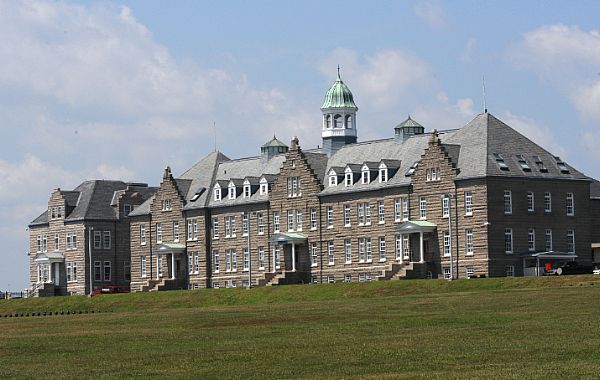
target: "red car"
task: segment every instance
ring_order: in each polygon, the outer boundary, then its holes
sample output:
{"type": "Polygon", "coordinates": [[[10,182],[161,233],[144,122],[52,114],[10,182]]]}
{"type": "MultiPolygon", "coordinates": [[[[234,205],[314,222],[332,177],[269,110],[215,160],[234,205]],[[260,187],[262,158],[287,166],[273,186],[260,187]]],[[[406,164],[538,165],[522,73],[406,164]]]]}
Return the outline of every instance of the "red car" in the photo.
{"type": "Polygon", "coordinates": [[[130,291],[130,288],[125,286],[113,285],[108,285],[106,286],[101,287],[103,288],[93,290],[92,292],[92,296],[103,294],[127,293],[131,292],[130,291]]]}

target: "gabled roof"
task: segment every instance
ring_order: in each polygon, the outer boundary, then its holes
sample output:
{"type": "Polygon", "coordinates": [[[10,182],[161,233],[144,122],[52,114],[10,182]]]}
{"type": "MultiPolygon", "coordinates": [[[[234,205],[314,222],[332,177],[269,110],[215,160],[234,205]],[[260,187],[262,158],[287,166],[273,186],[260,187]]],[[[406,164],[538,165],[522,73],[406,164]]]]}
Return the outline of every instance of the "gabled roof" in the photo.
{"type": "Polygon", "coordinates": [[[275,147],[283,147],[288,148],[288,146],[279,140],[274,136],[273,137],[273,138],[263,145],[262,144],[262,148],[275,147]]]}

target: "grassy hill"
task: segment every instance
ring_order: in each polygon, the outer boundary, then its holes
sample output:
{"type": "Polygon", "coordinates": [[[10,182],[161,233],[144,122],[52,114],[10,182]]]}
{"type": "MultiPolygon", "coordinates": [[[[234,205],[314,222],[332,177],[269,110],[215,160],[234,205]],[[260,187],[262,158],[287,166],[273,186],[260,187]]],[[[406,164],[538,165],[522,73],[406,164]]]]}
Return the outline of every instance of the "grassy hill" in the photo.
{"type": "Polygon", "coordinates": [[[491,377],[514,378],[595,378],[600,371],[600,335],[596,332],[600,307],[600,276],[565,276],[549,278],[480,279],[454,281],[424,280],[322,285],[288,286],[267,288],[182,291],[88,297],[69,297],[0,301],[0,378],[150,377],[251,379],[282,378],[474,378],[491,377]],[[62,312],[70,315],[11,317],[4,316],[62,312]]]}

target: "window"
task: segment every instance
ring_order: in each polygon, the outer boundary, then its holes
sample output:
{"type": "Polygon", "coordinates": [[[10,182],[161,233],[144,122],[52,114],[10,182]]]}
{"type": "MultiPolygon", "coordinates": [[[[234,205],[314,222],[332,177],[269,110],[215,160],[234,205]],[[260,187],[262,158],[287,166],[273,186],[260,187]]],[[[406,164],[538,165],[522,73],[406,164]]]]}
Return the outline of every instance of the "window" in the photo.
{"type": "Polygon", "coordinates": [[[231,272],[231,250],[229,249],[227,250],[226,251],[225,259],[226,267],[226,272],[231,272]]]}
{"type": "Polygon", "coordinates": [[[544,199],[544,210],[546,213],[550,213],[552,211],[551,194],[550,192],[545,192],[544,199]]]}
{"type": "Polygon", "coordinates": [[[262,212],[258,212],[256,213],[257,219],[257,223],[258,235],[263,235],[265,231],[264,225],[263,214],[262,212]]]}
{"type": "Polygon", "coordinates": [[[576,250],[575,238],[575,234],[574,230],[567,230],[567,252],[571,254],[574,254],[576,250]]]}
{"type": "Polygon", "coordinates": [[[465,211],[465,215],[468,216],[472,216],[473,214],[473,201],[472,192],[466,192],[464,193],[465,211]]]}
{"type": "Polygon", "coordinates": [[[371,223],[371,218],[370,205],[369,203],[365,203],[364,205],[365,209],[365,223],[366,225],[370,225],[371,223]]]}
{"type": "Polygon", "coordinates": [[[352,262],[351,249],[351,240],[349,239],[345,239],[344,242],[344,247],[345,263],[350,263],[352,262]]]}
{"type": "Polygon", "coordinates": [[[230,279],[225,281],[225,287],[228,288],[236,288],[237,284],[236,285],[236,280],[230,279]]]}
{"type": "Polygon", "coordinates": [[[401,203],[401,199],[400,198],[396,198],[395,200],[394,198],[394,221],[397,222],[401,221],[402,215],[401,203]]]}
{"type": "Polygon", "coordinates": [[[259,188],[260,195],[268,195],[268,181],[264,178],[263,177],[260,181],[260,190],[259,188]]]}
{"type": "Polygon", "coordinates": [[[329,185],[330,187],[335,186],[337,186],[337,174],[333,171],[331,171],[329,175],[329,185]]]}
{"type": "Polygon", "coordinates": [[[67,277],[67,282],[77,282],[77,263],[75,262],[68,262],[66,263],[67,277]]]}
{"type": "Polygon", "coordinates": [[[111,281],[111,262],[109,261],[104,261],[103,274],[104,272],[103,280],[106,281],[111,281]]]}
{"type": "Polygon", "coordinates": [[[334,283],[335,283],[335,276],[333,275],[328,275],[327,277],[327,281],[329,284],[334,283]]]}
{"type": "Polygon", "coordinates": [[[101,249],[102,243],[102,231],[94,231],[94,249],[101,249]]]}
{"type": "Polygon", "coordinates": [[[275,245],[274,248],[274,255],[275,265],[275,269],[280,269],[281,265],[281,258],[280,245],[275,245]]]}
{"type": "Polygon", "coordinates": [[[61,207],[52,207],[51,210],[51,219],[54,219],[61,218],[61,207]]]}
{"type": "Polygon", "coordinates": [[[364,184],[369,184],[370,182],[370,173],[369,168],[365,166],[365,167],[362,168],[361,177],[361,183],[364,184]]]}
{"type": "Polygon", "coordinates": [[[366,243],[365,238],[359,238],[358,241],[358,253],[359,263],[362,263],[366,261],[366,243]]]}
{"type": "Polygon", "coordinates": [[[403,199],[402,197],[402,220],[404,221],[408,221],[409,219],[409,210],[408,197],[404,197],[403,199]]]}
{"type": "Polygon", "coordinates": [[[37,237],[37,252],[40,253],[43,251],[42,241],[42,237],[43,236],[39,235],[37,237]]]}
{"type": "Polygon", "coordinates": [[[553,246],[552,229],[546,229],[545,232],[545,249],[548,253],[549,252],[553,250],[553,246]]]}
{"type": "Polygon", "coordinates": [[[516,157],[519,164],[521,168],[524,172],[531,172],[531,169],[527,162],[522,154],[517,154],[516,157]]]}
{"type": "Polygon", "coordinates": [[[235,250],[231,249],[230,251],[231,255],[231,271],[235,272],[236,270],[237,272],[237,254],[235,250]]]}
{"type": "Polygon", "coordinates": [[[344,282],[349,283],[347,282],[352,282],[352,275],[350,274],[345,274],[344,277],[344,282]]]}
{"type": "Polygon", "coordinates": [[[162,243],[162,227],[161,223],[156,223],[156,235],[157,243],[162,243]]]}
{"type": "Polygon", "coordinates": [[[302,211],[300,210],[296,210],[296,230],[298,231],[302,231],[302,211]]]}
{"type": "Polygon", "coordinates": [[[277,233],[280,231],[280,215],[278,211],[275,211],[273,214],[273,220],[274,232],[277,233]]]}
{"type": "Polygon", "coordinates": [[[426,181],[438,181],[440,180],[439,171],[440,173],[439,167],[433,167],[426,169],[426,181]]]}
{"type": "Polygon", "coordinates": [[[398,233],[395,237],[395,258],[398,262],[399,261],[402,259],[402,236],[399,234],[398,233]]]}
{"type": "Polygon", "coordinates": [[[111,247],[111,231],[103,231],[103,248],[106,249],[110,249],[111,247]]]}
{"type": "Polygon", "coordinates": [[[510,190],[505,190],[504,193],[504,214],[512,214],[512,195],[510,190]]]}
{"type": "Polygon", "coordinates": [[[444,279],[451,279],[451,277],[452,275],[449,267],[443,267],[443,273],[444,279]]]}
{"type": "Polygon", "coordinates": [[[217,281],[213,281],[212,284],[212,288],[217,289],[221,288],[220,287],[220,283],[217,281]]]}
{"type": "Polygon", "coordinates": [[[192,252],[188,253],[188,268],[189,274],[198,274],[199,272],[199,253],[197,252],[192,252]]]}
{"type": "Polygon", "coordinates": [[[573,193],[567,193],[566,196],[566,212],[567,216],[573,216],[574,214],[574,197],[573,193]]]}
{"type": "Polygon", "coordinates": [[[101,281],[102,279],[101,261],[95,261],[94,264],[94,281],[101,281]]]}
{"type": "Polygon", "coordinates": [[[173,222],[173,241],[175,242],[179,242],[179,222],[173,222]]]}
{"type": "Polygon", "coordinates": [[[227,238],[234,237],[236,236],[235,221],[235,216],[226,216],[225,219],[225,237],[227,238]]]}
{"type": "Polygon", "coordinates": [[[382,200],[378,201],[378,223],[382,224],[385,223],[385,213],[384,202],[385,201],[382,200]]]}
{"type": "Polygon", "coordinates": [[[243,249],[243,271],[249,271],[250,265],[250,256],[248,248],[247,247],[243,249]]]}
{"type": "Polygon", "coordinates": [[[242,226],[243,236],[247,236],[249,232],[249,226],[248,221],[249,223],[248,217],[248,213],[244,212],[242,215],[242,226]]]}
{"type": "Polygon", "coordinates": [[[311,267],[314,267],[318,265],[317,256],[317,244],[318,243],[315,242],[311,243],[310,254],[310,259],[311,267]]]}
{"type": "Polygon", "coordinates": [[[530,212],[534,212],[535,208],[534,199],[534,194],[532,191],[528,191],[527,194],[527,211],[530,212]]]}
{"type": "Polygon", "coordinates": [[[333,216],[333,208],[332,206],[328,206],[327,209],[327,227],[329,228],[333,228],[333,222],[334,224],[333,216]]]}
{"type": "Polygon", "coordinates": [[[251,188],[250,184],[246,182],[243,186],[243,197],[245,198],[249,198],[251,195],[251,188]]]}
{"type": "Polygon", "coordinates": [[[474,276],[474,269],[472,265],[467,265],[465,269],[466,269],[466,276],[469,277],[469,278],[474,276]]]}
{"type": "Polygon", "coordinates": [[[145,255],[140,257],[141,263],[140,262],[141,272],[141,277],[143,278],[147,277],[147,259],[145,255]]]}
{"type": "Polygon", "coordinates": [[[561,157],[555,157],[556,162],[559,169],[563,174],[569,174],[570,172],[566,165],[560,158],[561,157]]]}
{"type": "Polygon", "coordinates": [[[60,237],[58,233],[57,232],[54,236],[54,250],[57,251],[60,249],[60,237]]]}
{"type": "Polygon", "coordinates": [[[504,233],[505,253],[508,254],[512,254],[513,252],[513,236],[512,229],[508,228],[506,228],[504,233]]]}
{"type": "Polygon", "coordinates": [[[443,254],[446,258],[447,257],[451,255],[451,246],[450,248],[451,242],[451,237],[449,231],[444,231],[443,234],[443,254]]]}
{"type": "Polygon", "coordinates": [[[349,226],[351,225],[350,216],[350,206],[349,204],[345,204],[344,207],[344,226],[349,226]]]}
{"type": "Polygon", "coordinates": [[[425,197],[421,196],[420,198],[419,196],[419,211],[420,219],[426,219],[426,201],[425,197]]]}
{"type": "Polygon", "coordinates": [[[258,249],[258,262],[259,270],[264,270],[265,266],[265,251],[263,246],[259,246],[258,249]]]}
{"type": "Polygon", "coordinates": [[[164,199],[166,200],[161,200],[161,210],[164,211],[170,211],[172,210],[172,206],[171,199],[164,199]]]}
{"type": "Polygon", "coordinates": [[[364,225],[364,205],[363,203],[359,203],[357,206],[357,219],[358,225],[364,225]]]}
{"type": "Polygon", "coordinates": [[[409,236],[408,234],[403,236],[403,243],[402,243],[404,259],[409,259],[410,257],[410,234],[409,236]]]}
{"type": "Polygon", "coordinates": [[[388,170],[386,166],[382,163],[379,167],[379,181],[380,183],[387,182],[388,180],[388,170]]]}
{"type": "Polygon", "coordinates": [[[448,218],[449,217],[450,209],[449,211],[450,203],[450,199],[448,196],[444,196],[442,199],[442,215],[444,218],[448,218]]]}
{"type": "Polygon", "coordinates": [[[379,237],[379,261],[381,262],[386,261],[386,244],[385,237],[379,237]]]}
{"type": "Polygon", "coordinates": [[[159,277],[162,277],[164,273],[163,260],[163,255],[160,255],[160,253],[157,257],[157,272],[159,277]]]}
{"type": "Polygon", "coordinates": [[[219,273],[220,267],[220,255],[218,250],[213,250],[213,272],[215,273],[219,273]]]}
{"type": "Polygon", "coordinates": [[[315,208],[311,208],[310,213],[311,226],[311,230],[315,230],[317,227],[317,211],[315,208]]]}
{"type": "Polygon", "coordinates": [[[70,250],[77,249],[77,236],[75,232],[68,232],[66,235],[66,242],[67,250],[70,250]]]}
{"type": "Polygon", "coordinates": [[[293,231],[294,229],[294,216],[293,211],[288,210],[287,213],[287,230],[289,231],[293,231]]]}
{"type": "Polygon", "coordinates": [[[418,161],[415,161],[407,171],[405,174],[406,177],[411,176],[413,175],[415,171],[418,166],[418,161]]]}
{"type": "Polygon", "coordinates": [[[365,240],[366,246],[366,261],[368,262],[372,262],[372,249],[371,240],[370,238],[366,238],[365,240]]]}
{"type": "Polygon", "coordinates": [[[506,266],[506,277],[514,277],[514,267],[513,265],[510,265],[506,266]]]}
{"type": "Polygon", "coordinates": [[[124,216],[128,216],[133,209],[133,206],[128,204],[125,204],[124,207],[124,216]]]}
{"type": "Polygon", "coordinates": [[[504,171],[508,171],[509,169],[504,160],[502,156],[498,153],[493,153],[493,155],[499,168],[504,171]]]}
{"type": "Polygon", "coordinates": [[[465,230],[466,244],[466,254],[468,255],[472,255],[474,254],[473,237],[473,233],[472,229],[467,229],[465,230]]]}
{"type": "Polygon", "coordinates": [[[528,251],[533,252],[535,251],[535,230],[531,228],[529,229],[528,230],[528,251]]]}
{"type": "Polygon", "coordinates": [[[300,178],[296,176],[297,177],[288,177],[287,180],[287,185],[288,197],[297,197],[301,195],[300,182],[300,178]]]}
{"type": "Polygon", "coordinates": [[[329,240],[328,243],[328,264],[330,265],[334,265],[334,242],[333,240],[329,240]]]}
{"type": "Polygon", "coordinates": [[[345,186],[351,186],[353,183],[353,174],[351,169],[349,168],[345,170],[345,186]]]}
{"type": "Polygon", "coordinates": [[[146,245],[146,229],[145,224],[141,224],[140,227],[140,245],[146,245]]]}

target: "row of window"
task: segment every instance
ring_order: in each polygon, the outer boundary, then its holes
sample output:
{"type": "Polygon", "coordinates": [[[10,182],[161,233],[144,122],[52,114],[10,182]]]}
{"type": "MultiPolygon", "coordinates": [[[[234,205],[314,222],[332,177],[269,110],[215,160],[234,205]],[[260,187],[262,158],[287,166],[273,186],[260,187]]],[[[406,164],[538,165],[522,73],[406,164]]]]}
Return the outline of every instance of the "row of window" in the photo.
{"type": "MultiPolygon", "coordinates": [[[[574,193],[566,193],[565,200],[566,209],[565,210],[567,216],[575,216],[575,208],[574,193]]],[[[512,191],[508,190],[504,190],[504,214],[510,215],[513,211],[512,191]]],[[[552,196],[551,192],[545,192],[543,204],[545,213],[552,213],[552,196]]],[[[533,191],[527,191],[527,212],[535,212],[535,195],[533,191]]]]}
{"type": "MultiPolygon", "coordinates": [[[[475,276],[475,271],[473,266],[472,265],[468,265],[466,266],[465,267],[465,273],[466,277],[470,278],[475,276]]],[[[514,277],[515,272],[514,267],[514,265],[507,265],[505,268],[505,276],[508,277],[514,277]]],[[[452,278],[452,274],[450,266],[446,266],[442,268],[443,276],[444,279],[450,279],[452,278]]]]}
{"type": "MultiPolygon", "coordinates": [[[[524,172],[530,172],[532,171],[530,166],[527,162],[523,154],[516,154],[515,157],[521,168],[524,172]]],[[[494,158],[499,168],[504,171],[508,171],[510,170],[504,159],[502,155],[498,153],[493,153],[494,158]]],[[[541,158],[537,155],[532,155],[531,157],[535,163],[538,169],[542,173],[547,173],[548,170],[541,158]]],[[[557,166],[561,173],[565,174],[569,174],[570,172],[565,163],[559,157],[555,156],[554,158],[557,166]]]]}
{"type": "MultiPolygon", "coordinates": [[[[371,175],[372,170],[364,163],[361,169],[360,182],[362,184],[368,184],[372,182],[371,175]]],[[[354,173],[351,167],[347,166],[344,170],[344,185],[347,187],[354,185],[355,183],[354,173]]],[[[388,181],[388,168],[383,162],[378,165],[378,182],[383,183],[388,181]]],[[[330,187],[338,185],[338,174],[333,168],[329,173],[329,185],[330,187]]]]}
{"type": "MultiPolygon", "coordinates": [[[[227,199],[233,200],[237,198],[237,188],[236,184],[231,180],[227,188],[227,199]]],[[[260,179],[259,186],[259,195],[268,195],[269,185],[267,179],[263,177],[260,179]]],[[[251,185],[247,179],[243,182],[242,191],[243,198],[248,198],[252,196],[251,185]]],[[[221,184],[216,184],[213,190],[213,197],[214,201],[220,201],[222,198],[222,192],[224,189],[219,185],[221,184]]],[[[300,189],[300,182],[301,181],[297,180],[296,185],[296,189],[298,196],[300,189]]]]}
{"type": "MultiPolygon", "coordinates": [[[[513,232],[512,228],[506,228],[504,232],[505,254],[513,254],[513,232]]],[[[568,253],[574,254],[576,249],[575,230],[569,229],[566,236],[567,248],[568,253]]],[[[537,252],[536,241],[536,229],[529,227],[527,240],[528,244],[528,252],[537,252]]],[[[552,229],[545,229],[544,234],[544,247],[545,251],[553,251],[553,234],[552,229]]]]}
{"type": "Polygon", "coordinates": [[[94,230],[94,234],[93,245],[94,249],[110,249],[111,247],[111,231],[100,231],[94,230]]]}
{"type": "MultiPolygon", "coordinates": [[[[75,232],[67,232],[65,238],[65,246],[67,250],[72,250],[77,248],[77,236],[75,232]]],[[[37,235],[36,241],[37,245],[37,253],[48,252],[48,239],[47,235],[43,234],[44,235],[37,235]]],[[[53,247],[54,251],[60,251],[60,233],[54,234],[53,247]]]]}

